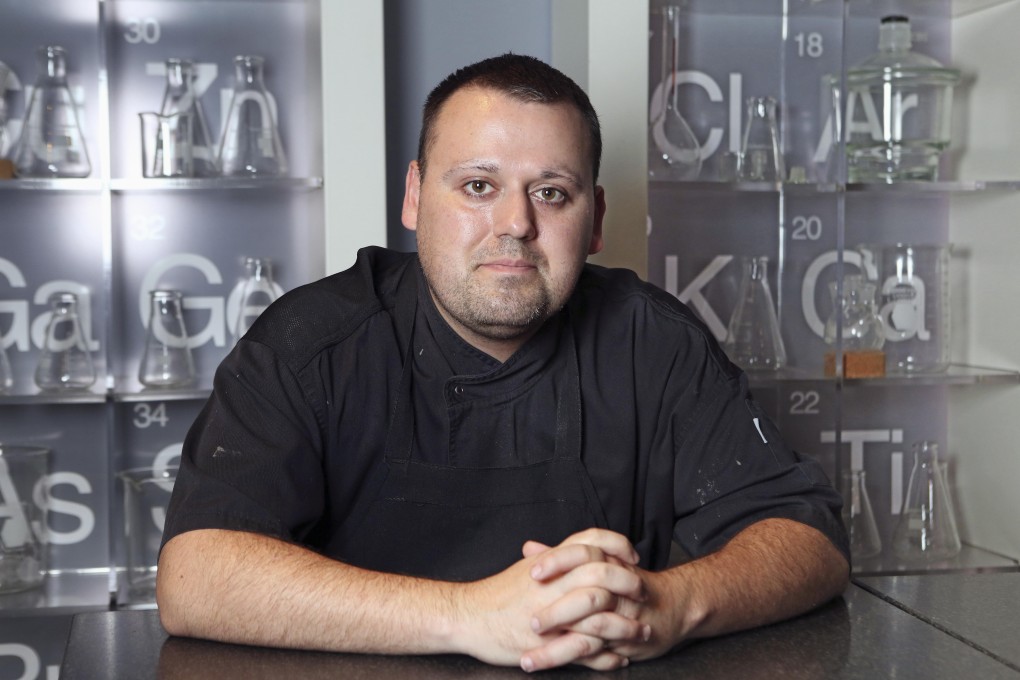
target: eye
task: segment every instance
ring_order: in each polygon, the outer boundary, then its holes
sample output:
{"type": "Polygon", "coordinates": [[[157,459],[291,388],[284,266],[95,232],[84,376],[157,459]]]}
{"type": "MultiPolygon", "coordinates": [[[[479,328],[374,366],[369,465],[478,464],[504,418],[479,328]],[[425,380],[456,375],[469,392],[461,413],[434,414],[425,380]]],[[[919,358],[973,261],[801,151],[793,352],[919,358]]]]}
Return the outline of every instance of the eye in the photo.
{"type": "Polygon", "coordinates": [[[471,195],[481,196],[489,193],[492,189],[491,185],[487,182],[483,180],[470,180],[465,186],[466,192],[471,195]]]}
{"type": "Polygon", "coordinates": [[[543,201],[549,203],[560,203],[566,200],[566,195],[561,190],[551,187],[541,187],[537,193],[539,198],[543,201]]]}

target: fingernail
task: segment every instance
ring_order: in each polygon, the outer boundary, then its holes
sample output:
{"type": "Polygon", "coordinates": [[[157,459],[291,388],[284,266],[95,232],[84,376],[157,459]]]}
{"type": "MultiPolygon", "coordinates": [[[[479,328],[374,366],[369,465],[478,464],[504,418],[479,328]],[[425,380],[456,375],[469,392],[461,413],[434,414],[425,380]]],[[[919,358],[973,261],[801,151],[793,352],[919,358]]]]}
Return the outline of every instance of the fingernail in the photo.
{"type": "Polygon", "coordinates": [[[651,636],[651,629],[650,625],[646,624],[643,628],[642,633],[643,641],[648,642],[651,636]]]}
{"type": "Polygon", "coordinates": [[[541,565],[537,564],[532,567],[530,574],[531,574],[532,578],[537,579],[541,577],[542,573],[542,569],[541,565]]]}
{"type": "Polygon", "coordinates": [[[625,667],[629,666],[630,660],[628,657],[624,657],[621,664],[621,667],[625,667]]]}
{"type": "Polygon", "coordinates": [[[540,632],[541,625],[537,617],[531,619],[530,625],[534,632],[540,632]]]}
{"type": "Polygon", "coordinates": [[[534,669],[534,663],[531,659],[527,657],[523,657],[521,660],[521,668],[526,672],[532,672],[534,669]]]}

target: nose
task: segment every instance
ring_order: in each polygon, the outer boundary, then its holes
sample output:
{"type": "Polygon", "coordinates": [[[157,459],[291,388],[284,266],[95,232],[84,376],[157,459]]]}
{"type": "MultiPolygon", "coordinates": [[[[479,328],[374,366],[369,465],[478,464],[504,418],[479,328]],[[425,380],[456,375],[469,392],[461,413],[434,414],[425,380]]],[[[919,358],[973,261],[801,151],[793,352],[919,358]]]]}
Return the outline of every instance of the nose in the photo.
{"type": "Polygon", "coordinates": [[[534,207],[527,191],[507,191],[501,198],[496,208],[496,212],[494,216],[493,235],[497,237],[508,236],[516,239],[525,240],[533,238],[537,232],[535,220],[534,207]]]}

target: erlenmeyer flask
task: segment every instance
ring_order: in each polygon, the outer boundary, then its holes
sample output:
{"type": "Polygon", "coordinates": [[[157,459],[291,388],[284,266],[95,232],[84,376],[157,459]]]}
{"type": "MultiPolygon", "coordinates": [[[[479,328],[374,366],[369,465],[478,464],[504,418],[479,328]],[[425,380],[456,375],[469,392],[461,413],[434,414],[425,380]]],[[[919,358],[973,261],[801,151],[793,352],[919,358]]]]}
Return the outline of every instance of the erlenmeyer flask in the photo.
{"type": "Polygon", "coordinates": [[[677,77],[679,53],[680,7],[670,5],[662,8],[661,60],[662,88],[661,105],[652,117],[650,130],[653,144],[649,147],[658,150],[658,155],[665,164],[662,174],[672,179],[693,180],[698,177],[702,163],[700,145],[690,127],[678,110],[678,88],[677,77]]]}
{"type": "Polygon", "coordinates": [[[737,304],[730,319],[724,348],[731,360],[746,370],[776,370],[786,364],[786,354],[767,277],[768,258],[763,256],[742,257],[743,272],[737,304]]]}
{"type": "Polygon", "coordinates": [[[246,257],[245,262],[247,276],[242,286],[239,302],[237,319],[234,328],[235,336],[239,338],[244,335],[258,316],[279,296],[272,278],[270,260],[266,258],[246,257]]]}
{"type": "Polygon", "coordinates": [[[46,391],[75,390],[86,390],[96,381],[96,373],[80,322],[77,296],[69,291],[50,296],[51,316],[46,329],[44,344],[34,378],[39,388],[46,391]]]}
{"type": "Polygon", "coordinates": [[[785,166],[779,136],[776,110],[777,104],[773,97],[750,97],[747,101],[747,118],[743,134],[740,161],[740,176],[742,180],[780,182],[785,179],[785,166]]]}
{"type": "Polygon", "coordinates": [[[896,555],[907,561],[935,561],[950,558],[959,553],[961,544],[946,485],[938,462],[938,444],[931,441],[920,441],[913,445],[914,462],[898,522],[893,535],[893,548],[896,555]]]}
{"type": "Polygon", "coordinates": [[[177,114],[190,114],[190,124],[192,167],[193,176],[206,177],[219,175],[214,147],[200,98],[196,94],[194,84],[196,77],[195,68],[191,61],[173,58],[165,61],[167,82],[160,111],[161,115],[167,117],[177,114]]]}
{"type": "Polygon", "coordinates": [[[13,386],[13,373],[5,350],[3,346],[3,339],[0,335],[0,394],[5,394],[9,392],[13,386]]]}
{"type": "Polygon", "coordinates": [[[846,470],[843,474],[845,496],[842,514],[845,526],[848,532],[852,557],[856,559],[864,559],[876,556],[881,552],[882,545],[874,514],[865,484],[865,472],[861,470],[846,470]]]}
{"type": "Polygon", "coordinates": [[[147,322],[148,328],[143,355],[139,370],[139,380],[144,386],[166,388],[186,386],[193,382],[195,375],[194,365],[182,314],[182,294],[175,290],[152,290],[150,294],[150,316],[147,322]]]}
{"type": "Polygon", "coordinates": [[[10,68],[2,62],[0,62],[0,157],[3,157],[3,153],[6,143],[7,108],[5,96],[7,87],[7,80],[10,73],[10,68]]]}
{"type": "Polygon", "coordinates": [[[40,73],[30,98],[21,134],[14,155],[14,161],[21,177],[86,177],[91,173],[91,168],[75,105],[70,92],[66,76],[66,56],[63,48],[56,46],[45,46],[38,49],[40,73]]]}
{"type": "Polygon", "coordinates": [[[239,176],[254,177],[286,175],[287,163],[277,127],[272,103],[263,83],[263,58],[256,56],[238,56],[234,59],[236,80],[218,153],[220,169],[224,176],[239,176]]]}

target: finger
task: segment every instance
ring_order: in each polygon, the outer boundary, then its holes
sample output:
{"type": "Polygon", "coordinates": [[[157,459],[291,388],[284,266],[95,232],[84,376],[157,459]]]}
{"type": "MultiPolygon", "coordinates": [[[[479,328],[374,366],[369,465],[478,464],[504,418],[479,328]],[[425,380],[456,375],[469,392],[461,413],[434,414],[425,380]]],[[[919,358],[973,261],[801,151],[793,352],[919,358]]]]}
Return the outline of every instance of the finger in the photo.
{"type": "Polygon", "coordinates": [[[532,569],[533,578],[544,580],[566,572],[583,563],[601,561],[619,562],[636,566],[640,558],[627,539],[621,535],[603,530],[589,530],[569,537],[555,548],[539,552],[536,562],[532,569]],[[583,542],[588,537],[592,542],[583,542]]]}
{"type": "Polygon", "coordinates": [[[617,605],[618,596],[600,588],[585,588],[571,591],[548,606],[535,613],[531,621],[532,630],[540,634],[569,627],[580,622],[585,619],[601,612],[615,612],[617,605]]]}
{"type": "Polygon", "coordinates": [[[604,643],[600,638],[569,632],[553,638],[543,646],[527,651],[522,655],[520,664],[522,669],[528,672],[558,667],[591,657],[608,653],[604,648],[604,643]]]}
{"type": "Polygon", "coordinates": [[[595,655],[577,660],[573,663],[595,670],[605,671],[606,670],[614,670],[628,666],[630,662],[629,658],[614,651],[608,650],[595,655]]]}
{"type": "Polygon", "coordinates": [[[615,650],[621,643],[640,643],[647,642],[651,635],[651,627],[636,620],[613,612],[601,612],[584,618],[569,626],[567,630],[574,632],[601,638],[607,643],[612,642],[615,650]]]}
{"type": "Polygon", "coordinates": [[[637,565],[640,559],[637,552],[627,537],[619,533],[604,529],[592,528],[573,534],[560,543],[561,546],[577,544],[584,544],[599,548],[603,553],[614,556],[627,563],[637,565]]]}
{"type": "Polygon", "coordinates": [[[538,555],[551,549],[551,547],[537,541],[529,540],[522,546],[522,555],[526,558],[538,555]]]}

